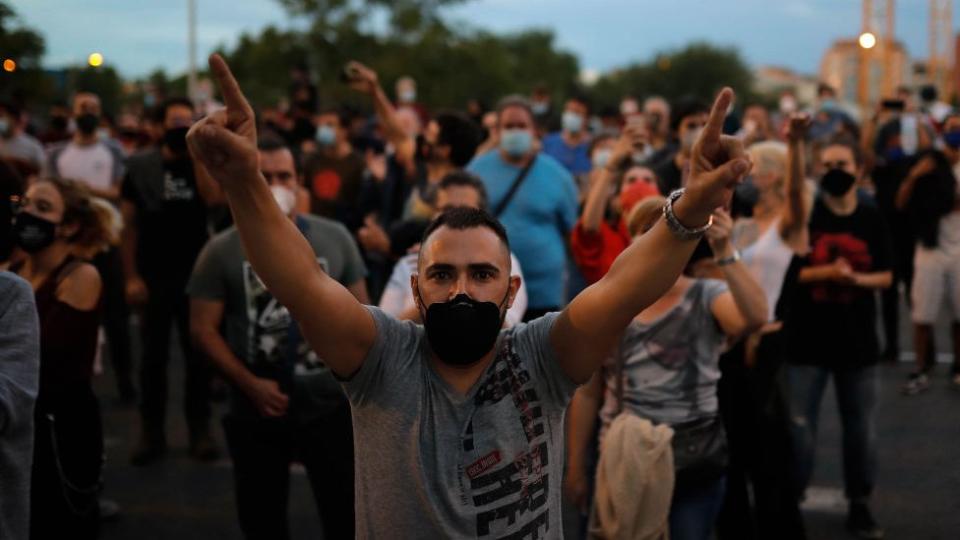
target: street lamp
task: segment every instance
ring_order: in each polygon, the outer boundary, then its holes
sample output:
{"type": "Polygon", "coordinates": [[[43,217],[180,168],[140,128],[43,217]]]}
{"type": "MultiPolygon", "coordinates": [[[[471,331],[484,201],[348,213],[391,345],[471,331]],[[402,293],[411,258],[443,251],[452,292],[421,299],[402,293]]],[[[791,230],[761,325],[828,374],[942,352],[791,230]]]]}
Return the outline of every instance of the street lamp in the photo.
{"type": "Polygon", "coordinates": [[[860,46],[864,49],[872,49],[877,43],[877,38],[873,33],[869,32],[863,32],[859,37],[858,41],[860,46]]]}
{"type": "Polygon", "coordinates": [[[11,59],[4,59],[2,66],[4,71],[12,73],[16,70],[17,66],[16,62],[11,59]]]}
{"type": "Polygon", "coordinates": [[[88,58],[88,62],[89,66],[94,67],[100,67],[103,63],[103,56],[100,52],[95,52],[90,54],[88,58]]]}

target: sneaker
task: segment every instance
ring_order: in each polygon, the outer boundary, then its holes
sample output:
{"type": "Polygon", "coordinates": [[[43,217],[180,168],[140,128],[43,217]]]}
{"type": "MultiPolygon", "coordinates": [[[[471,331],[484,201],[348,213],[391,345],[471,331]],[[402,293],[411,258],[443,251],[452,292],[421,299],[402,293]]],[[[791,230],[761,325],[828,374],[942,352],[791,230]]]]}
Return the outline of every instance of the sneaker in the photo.
{"type": "Polygon", "coordinates": [[[100,498],[98,500],[100,521],[113,521],[119,518],[120,510],[119,504],[115,501],[110,499],[100,498]]]}
{"type": "Polygon", "coordinates": [[[130,463],[134,466],[145,466],[160,460],[166,452],[166,444],[164,439],[142,436],[131,454],[130,463]]]}
{"type": "Polygon", "coordinates": [[[851,503],[849,509],[846,525],[848,530],[859,538],[866,540],[878,540],[884,538],[884,530],[875,522],[867,505],[863,503],[851,503]]]}
{"type": "Polygon", "coordinates": [[[915,395],[927,389],[930,385],[929,378],[926,373],[920,372],[922,373],[914,373],[910,374],[906,383],[902,386],[901,391],[904,395],[915,395]]]}

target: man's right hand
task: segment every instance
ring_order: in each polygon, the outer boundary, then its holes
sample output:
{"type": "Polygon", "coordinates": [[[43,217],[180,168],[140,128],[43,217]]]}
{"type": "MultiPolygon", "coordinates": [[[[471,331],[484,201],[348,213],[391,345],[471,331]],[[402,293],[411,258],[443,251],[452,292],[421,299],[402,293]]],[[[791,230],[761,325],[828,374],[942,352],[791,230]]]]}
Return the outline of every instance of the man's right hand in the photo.
{"type": "Polygon", "coordinates": [[[348,83],[351,88],[367,95],[372,95],[379,86],[378,77],[376,72],[364,65],[356,61],[351,61],[347,64],[346,69],[350,76],[348,83]]]}
{"type": "Polygon", "coordinates": [[[134,306],[142,305],[146,303],[149,297],[149,291],[143,279],[138,275],[136,275],[127,279],[125,285],[125,295],[127,303],[134,306]]]}
{"type": "Polygon", "coordinates": [[[255,117],[252,108],[242,93],[228,66],[221,56],[214,54],[209,57],[209,65],[212,73],[217,80],[226,108],[219,110],[197,122],[191,127],[187,135],[187,141],[192,157],[203,165],[211,176],[227,189],[241,180],[259,176],[255,117]]]}
{"type": "Polygon", "coordinates": [[[267,417],[279,417],[286,415],[289,402],[289,397],[281,391],[277,382],[273,380],[257,377],[253,377],[244,390],[245,394],[252,400],[255,406],[262,416],[267,417]]]}
{"type": "Polygon", "coordinates": [[[583,516],[588,513],[589,489],[589,485],[586,474],[572,470],[569,466],[567,474],[563,481],[563,490],[569,502],[573,503],[583,516]]]}
{"type": "Polygon", "coordinates": [[[640,150],[648,143],[648,133],[646,128],[643,124],[633,123],[628,123],[618,139],[613,149],[610,159],[609,167],[618,167],[631,158],[633,152],[640,150]]]}

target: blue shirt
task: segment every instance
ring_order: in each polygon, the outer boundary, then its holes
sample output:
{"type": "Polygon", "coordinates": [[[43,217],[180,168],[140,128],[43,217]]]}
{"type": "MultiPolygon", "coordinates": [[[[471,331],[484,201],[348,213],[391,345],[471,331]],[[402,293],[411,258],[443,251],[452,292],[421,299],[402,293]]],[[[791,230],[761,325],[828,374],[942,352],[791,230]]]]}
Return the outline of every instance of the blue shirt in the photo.
{"type": "Polygon", "coordinates": [[[558,161],[572,174],[576,176],[589,173],[592,168],[592,163],[589,154],[589,142],[585,142],[572,147],[567,145],[562,136],[562,132],[557,132],[547,136],[542,140],[543,152],[558,161]]]}
{"type": "MultiPolygon", "coordinates": [[[[529,309],[541,309],[563,306],[567,238],[578,217],[577,191],[572,176],[555,159],[541,153],[511,201],[498,218],[507,231],[512,250],[521,263],[528,288],[529,309]]],[[[476,157],[466,168],[481,178],[487,190],[491,208],[496,208],[514,182],[521,169],[504,161],[497,150],[476,157]]]]}

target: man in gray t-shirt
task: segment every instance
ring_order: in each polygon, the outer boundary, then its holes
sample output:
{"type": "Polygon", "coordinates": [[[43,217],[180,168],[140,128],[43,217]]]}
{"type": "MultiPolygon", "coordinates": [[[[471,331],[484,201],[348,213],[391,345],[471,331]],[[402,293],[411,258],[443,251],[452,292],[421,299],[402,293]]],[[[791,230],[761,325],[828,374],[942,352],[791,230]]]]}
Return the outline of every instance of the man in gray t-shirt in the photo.
{"type": "MultiPolygon", "coordinates": [[[[323,522],[325,538],[353,538],[353,441],[349,405],[333,374],[302,338],[287,308],[273,297],[248,262],[237,229],[232,227],[210,240],[200,253],[186,289],[190,302],[191,332],[200,349],[221,370],[232,385],[232,407],[223,424],[234,467],[235,489],[241,529],[248,538],[288,538],[287,510],[289,466],[294,459],[305,464],[323,522]]],[[[368,302],[364,279],[367,272],[357,248],[344,225],[323,218],[297,213],[295,206],[298,182],[293,155],[280,140],[262,140],[259,155],[260,171],[270,182],[275,199],[309,244],[311,256],[327,275],[352,292],[357,301],[368,302]]]]}
{"type": "Polygon", "coordinates": [[[342,382],[351,403],[356,451],[357,534],[363,538],[561,538],[560,469],[564,460],[562,432],[564,410],[576,385],[586,381],[603,361],[633,317],[657,299],[677,279],[715,209],[728,203],[735,185],[751,169],[738,140],[721,136],[724,115],[734,96],[729,89],[722,90],[692,154],[687,192],[673,195],[662,220],[623,252],[606,276],[576,297],[562,312],[500,333],[504,315],[516,296],[520,280],[510,275],[510,249],[504,228],[484,211],[460,207],[442,213],[426,230],[421,245],[418,272],[410,281],[425,326],[394,322],[374,308],[366,308],[319,268],[308,244],[275,204],[269,203],[270,189],[257,169],[256,129],[252,110],[222,58],[212,54],[209,67],[220,84],[226,108],[198,122],[187,135],[192,153],[224,188],[249,260],[274,296],[289,309],[309,343],[342,382]]]}

